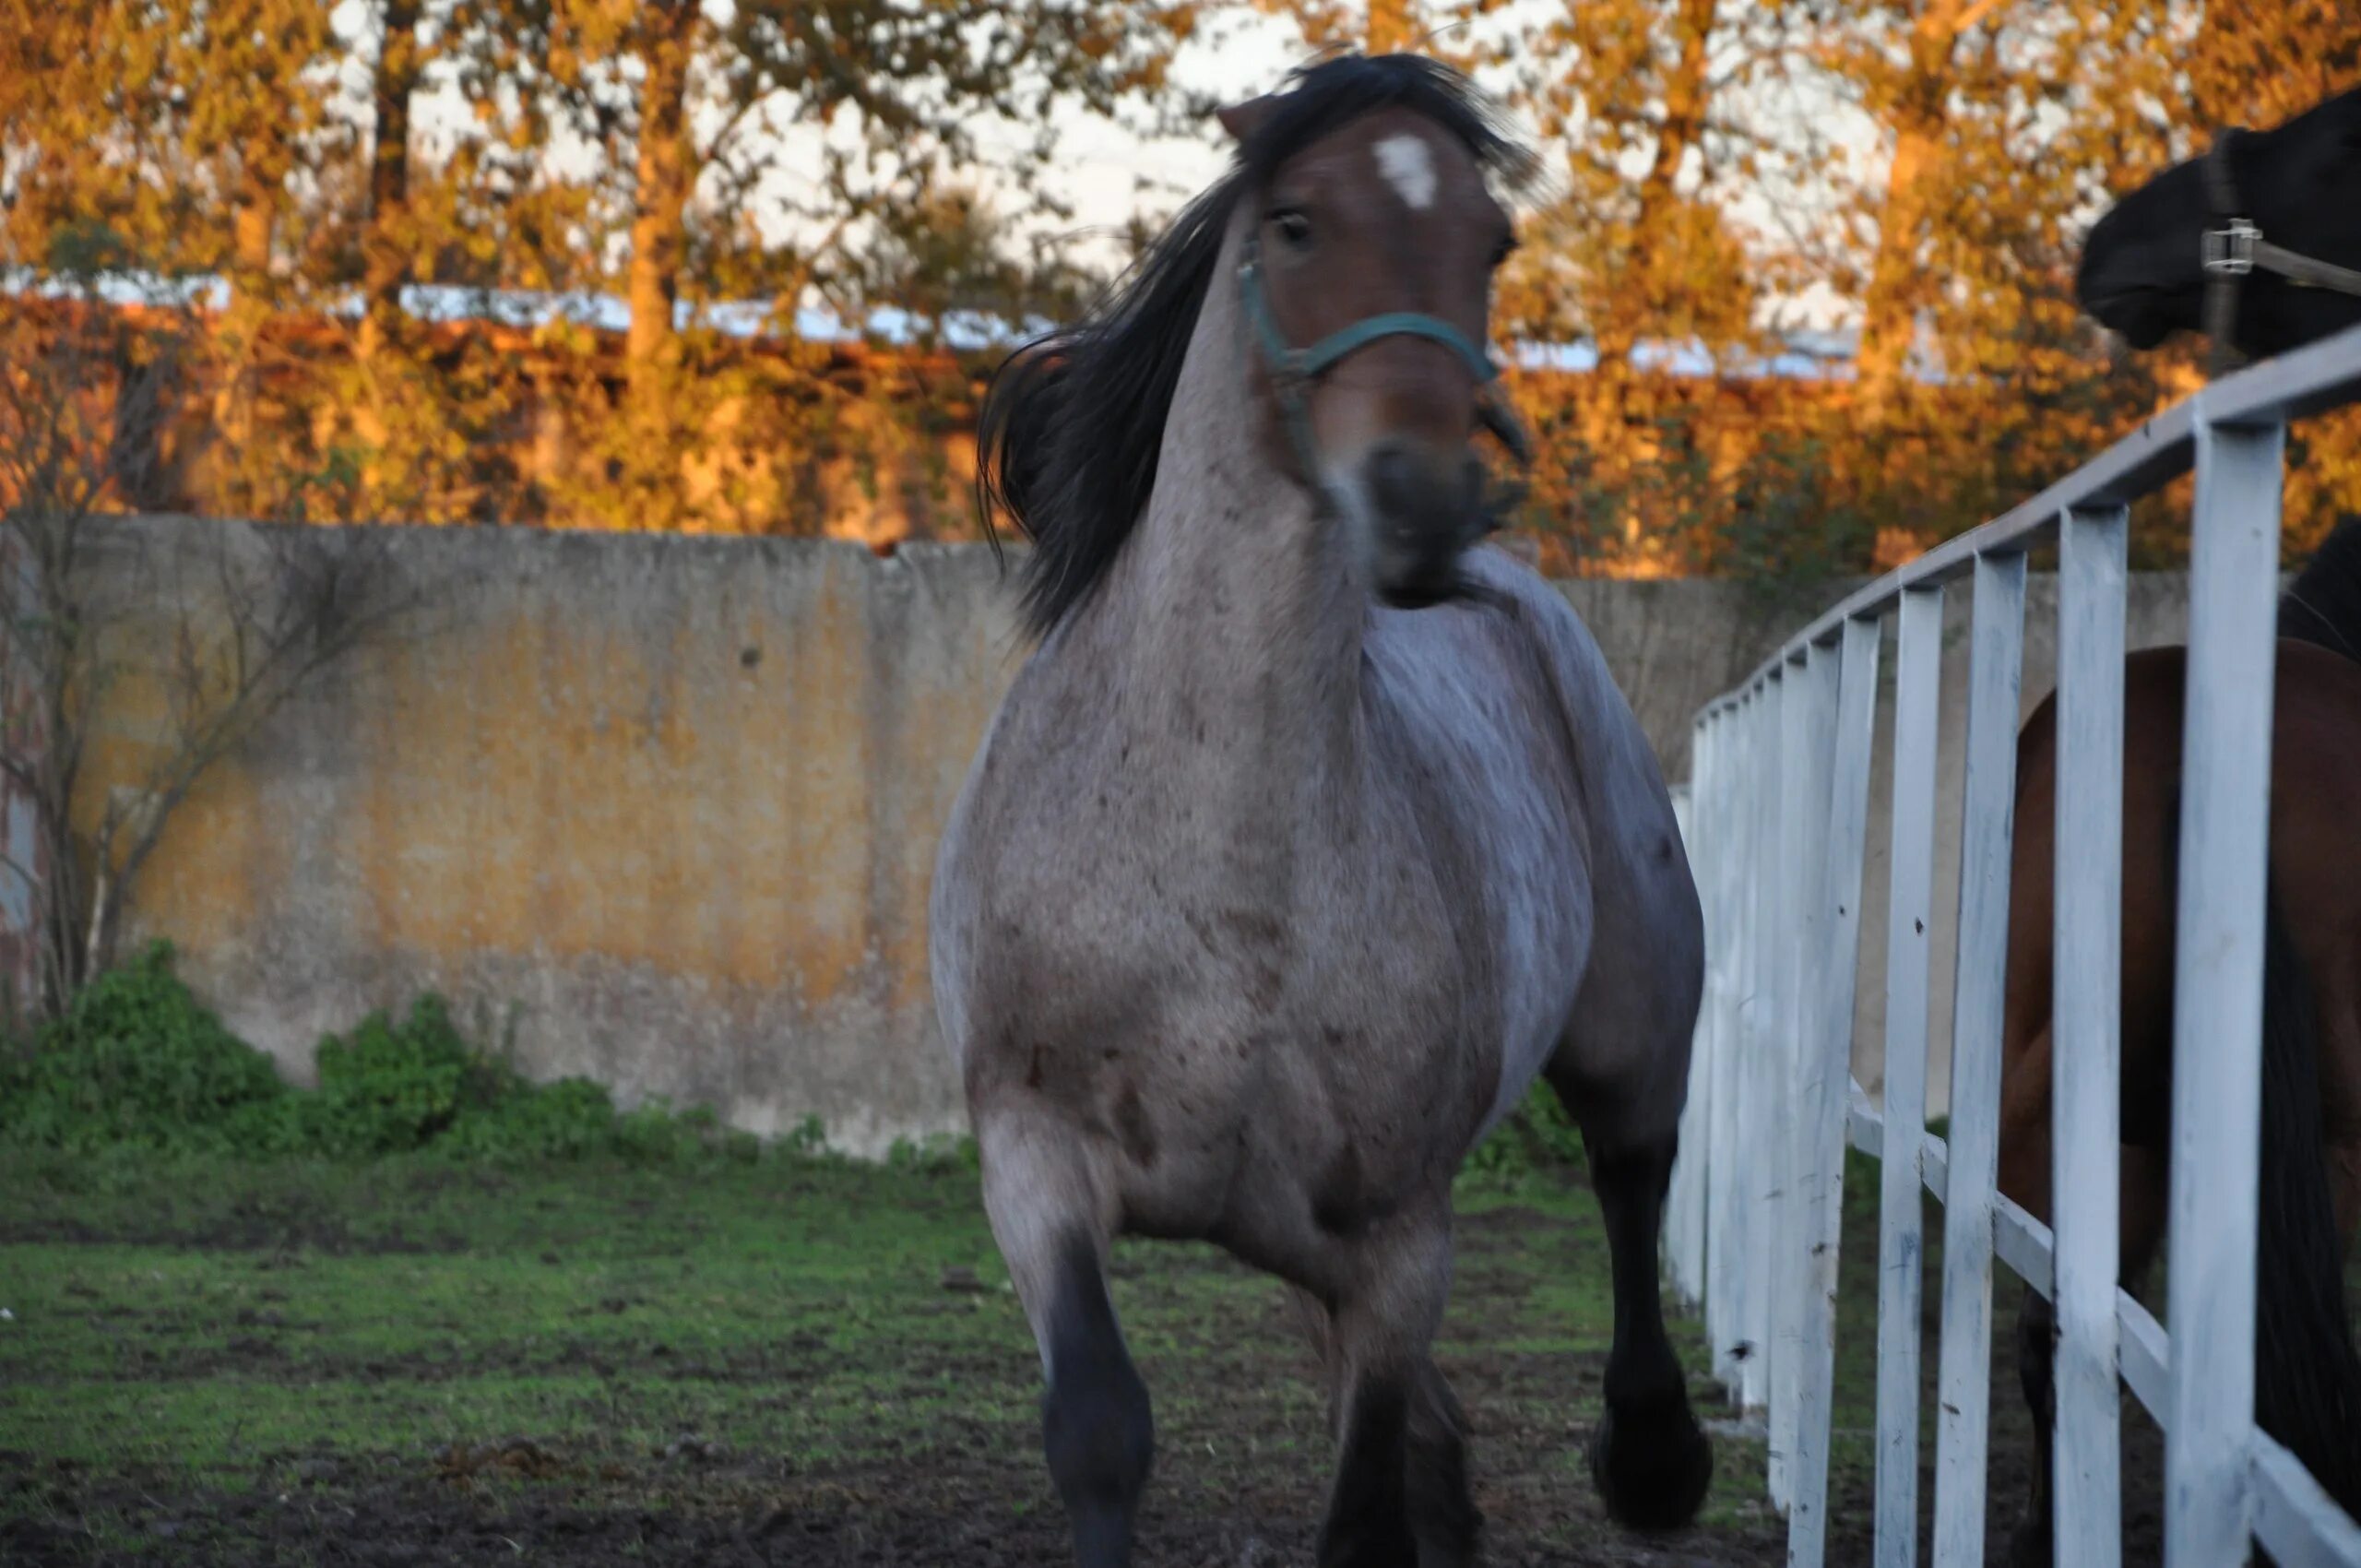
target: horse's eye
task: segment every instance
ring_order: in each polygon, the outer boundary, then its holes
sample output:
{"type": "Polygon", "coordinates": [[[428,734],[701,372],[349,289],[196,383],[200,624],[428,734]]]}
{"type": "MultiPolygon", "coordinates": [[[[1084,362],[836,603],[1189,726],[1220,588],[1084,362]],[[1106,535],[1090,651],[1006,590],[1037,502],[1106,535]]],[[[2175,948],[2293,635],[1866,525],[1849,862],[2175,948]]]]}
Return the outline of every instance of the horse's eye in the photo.
{"type": "Polygon", "coordinates": [[[1268,220],[1280,240],[1292,248],[1300,250],[1309,246],[1311,239],[1311,225],[1307,214],[1296,208],[1283,208],[1273,210],[1268,220]]]}

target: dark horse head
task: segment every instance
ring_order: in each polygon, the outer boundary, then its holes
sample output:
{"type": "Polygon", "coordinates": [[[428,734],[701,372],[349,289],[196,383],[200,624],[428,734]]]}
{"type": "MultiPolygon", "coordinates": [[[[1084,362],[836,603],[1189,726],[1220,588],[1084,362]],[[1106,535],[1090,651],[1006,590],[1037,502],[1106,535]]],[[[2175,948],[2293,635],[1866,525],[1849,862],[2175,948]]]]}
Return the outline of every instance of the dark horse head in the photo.
{"type": "Polygon", "coordinates": [[[1147,505],[1182,363],[1210,288],[1238,290],[1254,370],[1238,394],[1255,400],[1274,477],[1311,490],[1348,530],[1373,593],[1395,606],[1425,605],[1459,590],[1463,552],[1489,529],[1488,493],[1472,437],[1487,428],[1516,448],[1523,433],[1494,395],[1486,344],[1492,275],[1512,246],[1510,220],[1494,195],[1493,175],[1513,184],[1531,170],[1531,157],[1504,135],[1494,106],[1464,76],[1424,57],[1341,55],[1300,70],[1286,89],[1221,112],[1237,153],[1227,176],[1190,205],[1108,296],[1077,322],[1016,351],[995,378],[979,418],[979,490],[987,518],[1005,511],[1033,543],[1025,596],[1032,626],[1044,634],[1093,595],[1147,505]],[[1233,232],[1241,237],[1230,267],[1221,265],[1233,232]]]}
{"type": "MultiPolygon", "coordinates": [[[[2076,296],[2085,310],[2140,349],[2153,348],[2177,330],[2204,330],[2208,244],[2208,234],[2225,235],[2233,220],[2244,220],[2275,250],[2346,268],[2361,268],[2361,89],[2343,93],[2272,131],[2228,133],[2211,153],[2167,169],[2125,197],[2101,219],[2087,237],[2076,281],[2076,296]]],[[[2256,357],[2271,356],[2361,322],[2361,297],[2334,288],[2306,286],[2264,265],[2236,278],[2228,348],[2256,357]]]]}

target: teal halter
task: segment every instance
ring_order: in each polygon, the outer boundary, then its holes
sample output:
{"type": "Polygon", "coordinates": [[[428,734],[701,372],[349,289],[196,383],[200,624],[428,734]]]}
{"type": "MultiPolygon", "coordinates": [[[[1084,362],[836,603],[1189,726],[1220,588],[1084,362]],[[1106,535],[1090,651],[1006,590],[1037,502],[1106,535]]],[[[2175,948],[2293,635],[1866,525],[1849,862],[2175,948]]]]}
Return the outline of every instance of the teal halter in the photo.
{"type": "Polygon", "coordinates": [[[1499,437],[1522,465],[1530,458],[1530,437],[1497,390],[1500,369],[1486,350],[1447,321],[1423,313],[1388,312],[1357,321],[1302,349],[1289,344],[1273,315],[1260,263],[1259,237],[1250,233],[1238,274],[1243,303],[1274,382],[1305,478],[1317,478],[1306,392],[1326,371],[1350,355],[1384,338],[1401,336],[1423,338],[1449,348],[1472,374],[1479,390],[1479,410],[1484,425],[1499,437]]]}

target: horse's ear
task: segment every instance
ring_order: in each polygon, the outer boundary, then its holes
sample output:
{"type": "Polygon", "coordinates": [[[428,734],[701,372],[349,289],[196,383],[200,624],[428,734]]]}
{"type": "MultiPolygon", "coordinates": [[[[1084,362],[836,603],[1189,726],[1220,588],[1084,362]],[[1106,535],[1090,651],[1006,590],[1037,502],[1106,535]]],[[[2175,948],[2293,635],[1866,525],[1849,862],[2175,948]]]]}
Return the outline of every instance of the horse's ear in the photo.
{"type": "Polygon", "coordinates": [[[1238,142],[1244,143],[1266,122],[1275,106],[1275,99],[1269,94],[1242,102],[1220,108],[1216,113],[1216,118],[1224,129],[1238,142]]]}

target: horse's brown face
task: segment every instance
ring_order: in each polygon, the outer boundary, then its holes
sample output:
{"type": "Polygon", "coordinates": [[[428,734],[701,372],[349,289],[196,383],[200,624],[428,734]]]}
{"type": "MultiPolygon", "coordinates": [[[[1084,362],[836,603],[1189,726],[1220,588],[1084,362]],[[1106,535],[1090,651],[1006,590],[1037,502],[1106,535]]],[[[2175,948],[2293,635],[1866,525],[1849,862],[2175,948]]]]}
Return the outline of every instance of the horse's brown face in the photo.
{"type": "MultiPolygon", "coordinates": [[[[1299,347],[1390,312],[1437,317],[1479,346],[1487,341],[1491,276],[1513,246],[1511,224],[1467,147],[1431,120],[1402,108],[1375,112],[1311,144],[1275,171],[1253,214],[1270,310],[1283,337],[1299,347]]],[[[1472,369],[1445,343],[1415,336],[1386,336],[1351,352],[1303,390],[1308,442],[1290,433],[1285,405],[1266,375],[1271,437],[1285,464],[1317,469],[1300,476],[1331,496],[1373,589],[1389,603],[1417,607],[1448,596],[1457,579],[1460,554],[1485,533],[1484,471],[1472,447],[1482,390],[1472,369]]],[[[1223,114],[1233,133],[1251,134],[1254,104],[1223,114]]]]}

